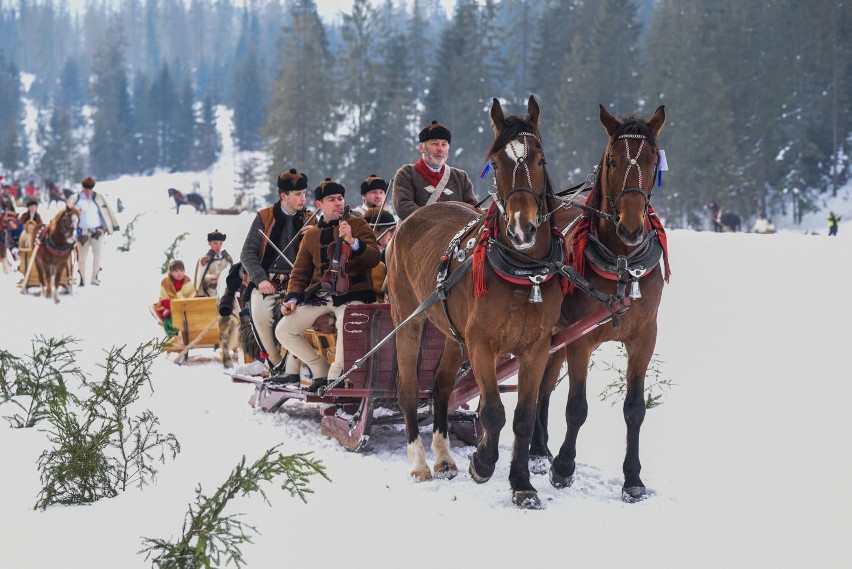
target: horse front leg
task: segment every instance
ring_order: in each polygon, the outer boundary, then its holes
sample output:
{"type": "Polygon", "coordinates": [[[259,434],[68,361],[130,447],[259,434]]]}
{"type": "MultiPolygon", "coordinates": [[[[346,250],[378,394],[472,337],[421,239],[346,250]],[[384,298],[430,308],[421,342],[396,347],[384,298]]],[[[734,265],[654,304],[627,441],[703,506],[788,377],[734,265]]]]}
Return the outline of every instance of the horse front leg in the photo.
{"type": "Polygon", "coordinates": [[[483,427],[483,434],[477,447],[470,460],[469,472],[474,481],[478,483],[487,482],[493,474],[499,454],[498,448],[500,432],[505,424],[505,410],[501,400],[496,381],[496,363],[497,355],[486,346],[472,344],[468,344],[471,366],[480,392],[479,417],[483,427]]]}
{"type": "MultiPolygon", "coordinates": [[[[419,386],[417,365],[422,333],[425,319],[413,320],[396,335],[396,342],[398,369],[398,394],[399,406],[404,418],[406,432],[407,454],[412,466],[410,477],[417,482],[429,480],[433,477],[425,458],[425,450],[419,432],[417,409],[419,401],[419,386]]],[[[395,322],[401,321],[395,318],[395,322]]]]}
{"type": "Polygon", "coordinates": [[[639,456],[639,444],[640,430],[643,423],[646,411],[644,396],[645,375],[652,356],[656,337],[656,329],[650,333],[644,334],[641,340],[631,343],[625,343],[628,358],[626,382],[627,388],[623,408],[623,412],[627,430],[626,439],[626,452],[623,465],[624,483],[622,490],[622,499],[626,502],[632,503],[642,500],[646,494],[645,486],[640,478],[641,464],[639,456]]]}
{"type": "Polygon", "coordinates": [[[433,391],[434,413],[432,447],[435,457],[433,468],[436,477],[450,479],[455,477],[458,473],[458,468],[450,452],[448,412],[448,405],[451,394],[454,388],[456,376],[463,359],[461,348],[454,339],[447,338],[441,358],[437,367],[433,391]]]}
{"type": "Polygon", "coordinates": [[[548,361],[548,352],[550,344],[550,337],[548,334],[544,339],[518,356],[519,363],[518,386],[518,400],[513,419],[514,442],[509,474],[510,485],[513,493],[512,501],[516,506],[527,509],[540,509],[542,505],[536,490],[531,484],[529,467],[530,445],[536,422],[536,413],[543,373],[548,361]]]}
{"type": "Polygon", "coordinates": [[[548,447],[549,437],[548,428],[550,399],[558,381],[562,366],[565,361],[567,349],[564,348],[550,355],[547,362],[539,391],[536,420],[530,447],[530,455],[529,468],[533,474],[545,474],[553,460],[553,456],[548,447]]]}
{"type": "Polygon", "coordinates": [[[569,487],[573,483],[576,466],[576,443],[579,430],[587,419],[588,411],[586,384],[588,369],[588,365],[594,346],[587,342],[583,343],[578,340],[567,349],[567,358],[569,382],[569,392],[566,407],[566,435],[558,453],[552,463],[549,476],[551,484],[557,488],[569,487]]]}

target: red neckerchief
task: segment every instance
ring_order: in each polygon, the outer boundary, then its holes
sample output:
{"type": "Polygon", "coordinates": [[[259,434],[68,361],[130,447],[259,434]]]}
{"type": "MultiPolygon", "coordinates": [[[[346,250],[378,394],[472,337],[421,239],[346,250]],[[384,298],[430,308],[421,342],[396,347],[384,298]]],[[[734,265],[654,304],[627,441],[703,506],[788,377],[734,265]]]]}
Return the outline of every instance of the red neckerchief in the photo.
{"type": "Polygon", "coordinates": [[[436,188],[443,176],[444,169],[446,168],[446,165],[442,166],[441,170],[437,173],[432,171],[426,164],[422,157],[418,162],[414,164],[414,167],[427,182],[427,183],[436,188]]]}
{"type": "Polygon", "coordinates": [[[170,277],[170,281],[171,280],[176,292],[180,292],[184,284],[184,280],[182,278],[180,281],[176,281],[170,277]]]}

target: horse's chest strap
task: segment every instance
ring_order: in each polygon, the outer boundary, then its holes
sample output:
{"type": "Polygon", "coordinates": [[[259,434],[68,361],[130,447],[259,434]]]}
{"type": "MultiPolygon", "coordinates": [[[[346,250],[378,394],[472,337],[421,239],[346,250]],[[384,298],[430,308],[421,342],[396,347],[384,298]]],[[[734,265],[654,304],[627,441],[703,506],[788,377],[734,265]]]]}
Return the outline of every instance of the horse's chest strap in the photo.
{"type": "Polygon", "coordinates": [[[559,272],[558,267],[562,265],[565,259],[563,241],[559,239],[553,239],[548,257],[544,259],[536,259],[525,256],[526,261],[518,261],[509,256],[507,247],[492,238],[488,243],[486,251],[486,257],[493,271],[504,280],[514,284],[530,286],[545,283],[559,272]]]}

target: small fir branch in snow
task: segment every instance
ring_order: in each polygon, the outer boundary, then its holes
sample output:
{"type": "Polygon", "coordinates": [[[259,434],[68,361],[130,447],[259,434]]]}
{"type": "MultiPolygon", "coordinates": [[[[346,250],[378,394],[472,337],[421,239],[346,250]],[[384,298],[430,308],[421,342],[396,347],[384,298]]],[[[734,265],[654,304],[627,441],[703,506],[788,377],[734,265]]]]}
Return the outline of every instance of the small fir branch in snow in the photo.
{"type": "Polygon", "coordinates": [[[204,495],[200,485],[196,489],[195,504],[191,504],[183,522],[182,534],[177,541],[143,538],[144,547],[139,553],[144,553],[146,560],[153,557],[153,565],[162,569],[191,569],[205,567],[220,567],[231,563],[241,568],[245,562],[240,547],[246,543],[252,543],[251,532],[259,533],[256,528],[238,519],[239,514],[227,515],[222,514],[230,500],[237,496],[245,496],[258,492],[266,504],[271,505],[260,483],[271,482],[276,478],[284,476],[281,488],[305,502],[307,494],[313,493],[308,484],[311,477],[317,474],[329,480],[321,461],[310,458],[310,452],[284,456],[277,450],[280,445],[267,450],[262,457],[247,468],[245,455],[225,482],[209,497],[204,495]]]}
{"type": "MultiPolygon", "coordinates": [[[[646,372],[645,381],[645,408],[650,409],[662,404],[661,400],[665,392],[676,384],[670,380],[662,378],[662,366],[665,362],[659,359],[657,354],[653,354],[646,372]]],[[[609,362],[605,362],[601,364],[607,371],[615,373],[616,379],[608,384],[599,395],[599,400],[603,401],[610,400],[610,404],[614,405],[624,400],[626,393],[626,372],[616,365],[609,362]]],[[[626,353],[623,344],[619,344],[618,350],[620,356],[626,360],[626,353]]],[[[594,366],[594,362],[591,363],[590,369],[594,366]]]]}
{"type": "Polygon", "coordinates": [[[175,259],[179,247],[182,241],[186,239],[189,234],[187,231],[182,234],[177,236],[168,248],[164,251],[166,258],[161,268],[161,274],[167,274],[169,264],[175,259]]]}
{"type": "Polygon", "coordinates": [[[141,213],[135,215],[133,219],[126,225],[121,235],[125,238],[125,243],[117,247],[117,250],[123,252],[129,252],[132,244],[136,239],[133,233],[135,229],[135,225],[138,220],[143,214],[141,213]]]}
{"type": "Polygon", "coordinates": [[[165,463],[168,454],[173,460],[180,451],[179,443],[173,434],[162,434],[157,431],[159,420],[149,409],[132,417],[128,408],[140,398],[140,390],[146,383],[153,392],[150,380],[150,366],[163,349],[162,342],[153,340],[139,346],[128,356],[124,354],[125,346],[110,349],[102,367],[105,371],[104,381],[96,382],[83,378],[83,388],[89,390],[84,398],[70,393],[65,401],[51,402],[48,418],[51,425],[47,438],[55,447],[43,452],[38,461],[43,486],[34,508],[43,509],[54,503],[72,504],[93,502],[105,497],[112,497],[132,486],[143,487],[155,479],[157,471],[154,465],[158,462],[165,463]]]}
{"type": "Polygon", "coordinates": [[[75,362],[75,354],[78,350],[72,348],[79,341],[72,337],[48,338],[38,335],[31,343],[31,353],[23,357],[18,357],[5,350],[0,350],[0,407],[10,407],[15,410],[13,414],[2,416],[12,428],[31,428],[50,414],[49,403],[53,401],[64,401],[67,397],[66,379],[70,377],[83,378],[83,374],[75,362]]]}

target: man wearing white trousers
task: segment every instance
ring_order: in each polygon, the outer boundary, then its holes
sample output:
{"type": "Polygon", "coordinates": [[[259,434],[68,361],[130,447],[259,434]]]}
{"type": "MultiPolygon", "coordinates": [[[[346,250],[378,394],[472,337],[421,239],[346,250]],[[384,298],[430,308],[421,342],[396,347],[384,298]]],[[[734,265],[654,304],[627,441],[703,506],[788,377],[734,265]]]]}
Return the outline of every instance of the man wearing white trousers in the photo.
{"type": "Polygon", "coordinates": [[[77,207],[80,211],[79,234],[76,244],[78,259],[78,270],[80,277],[80,286],[85,286],[86,282],[85,275],[90,252],[92,257],[92,269],[90,283],[95,286],[100,284],[98,276],[101,266],[101,253],[103,242],[103,237],[119,230],[119,226],[114,214],[103,196],[94,192],[95,180],[88,176],[82,182],[82,191],[70,197],[67,202],[69,206],[77,207]]]}

